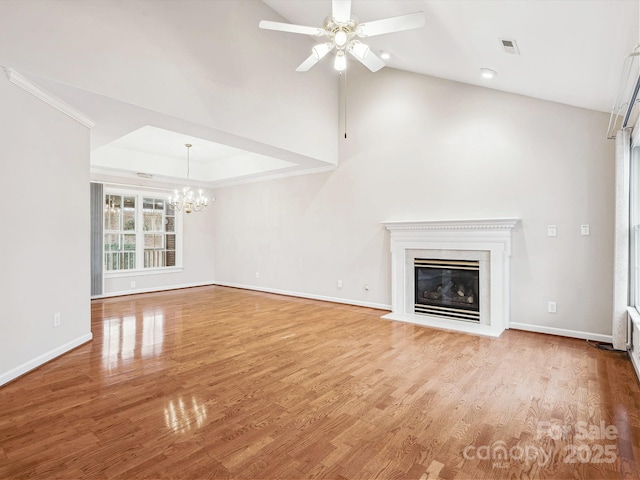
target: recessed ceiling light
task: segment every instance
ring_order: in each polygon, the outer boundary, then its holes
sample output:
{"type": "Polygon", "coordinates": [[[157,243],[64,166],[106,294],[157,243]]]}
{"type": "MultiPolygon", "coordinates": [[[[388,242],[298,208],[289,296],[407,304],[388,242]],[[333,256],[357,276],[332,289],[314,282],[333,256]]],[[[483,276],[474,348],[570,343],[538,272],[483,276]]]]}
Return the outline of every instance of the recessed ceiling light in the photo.
{"type": "Polygon", "coordinates": [[[380,58],[384,60],[387,60],[391,58],[391,57],[390,53],[383,51],[381,51],[380,54],[380,58]]]}
{"type": "Polygon", "coordinates": [[[497,74],[497,72],[493,70],[486,68],[481,68],[480,71],[481,71],[481,75],[483,78],[490,79],[494,78],[497,74]]]}

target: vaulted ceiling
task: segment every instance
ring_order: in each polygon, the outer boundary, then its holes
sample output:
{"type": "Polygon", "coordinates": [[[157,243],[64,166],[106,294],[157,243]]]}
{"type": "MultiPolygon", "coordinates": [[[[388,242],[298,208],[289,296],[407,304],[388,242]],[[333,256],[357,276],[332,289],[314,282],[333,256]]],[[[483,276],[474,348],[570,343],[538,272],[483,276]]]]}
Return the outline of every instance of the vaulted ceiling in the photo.
{"type": "MultiPolygon", "coordinates": [[[[392,56],[386,63],[390,67],[605,112],[611,112],[624,58],[640,41],[639,18],[639,2],[635,0],[606,1],[556,0],[406,0],[386,1],[352,0],[352,11],[361,23],[421,11],[425,14],[426,24],[423,28],[365,39],[374,52],[386,51],[392,56]],[[501,39],[515,40],[520,54],[505,53],[501,39]],[[489,81],[480,76],[480,68],[488,68],[497,72],[497,76],[489,81]]],[[[319,26],[331,8],[329,0],[263,0],[273,9],[292,23],[319,26]]],[[[302,59],[291,59],[293,68],[302,59]]]]}
{"type": "MultiPolygon", "coordinates": [[[[195,183],[208,187],[275,176],[296,174],[336,167],[339,81],[328,60],[304,74],[293,71],[309,54],[315,40],[306,36],[257,29],[259,20],[265,19],[319,27],[331,10],[330,0],[163,0],[84,0],[3,0],[0,4],[0,65],[15,69],[97,121],[92,133],[92,173],[137,181],[137,173],[152,174],[159,182],[181,182],[186,173],[184,142],[194,144],[191,154],[195,183]],[[314,132],[306,137],[298,132],[314,132]]],[[[361,23],[423,10],[427,24],[420,29],[366,39],[373,51],[390,53],[389,67],[605,112],[612,110],[625,56],[640,42],[638,1],[528,0],[353,0],[352,10],[361,23]],[[502,39],[515,41],[520,54],[505,53],[502,39]],[[480,76],[480,68],[494,69],[498,75],[489,81],[480,76]]]]}

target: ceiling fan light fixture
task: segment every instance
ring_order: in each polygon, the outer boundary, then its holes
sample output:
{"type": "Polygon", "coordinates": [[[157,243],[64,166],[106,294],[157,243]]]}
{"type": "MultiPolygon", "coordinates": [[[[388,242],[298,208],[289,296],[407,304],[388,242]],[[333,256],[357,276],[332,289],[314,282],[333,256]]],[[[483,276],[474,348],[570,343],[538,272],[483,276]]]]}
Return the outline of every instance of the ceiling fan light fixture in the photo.
{"type": "Polygon", "coordinates": [[[486,68],[482,68],[480,69],[481,73],[481,76],[484,78],[489,79],[493,79],[496,75],[497,77],[497,72],[491,69],[486,68]]]}
{"type": "Polygon", "coordinates": [[[353,55],[360,59],[364,59],[369,51],[369,47],[366,45],[358,41],[355,41],[350,44],[351,51],[353,55]]]}
{"type": "Polygon", "coordinates": [[[346,32],[344,30],[340,30],[335,33],[334,37],[334,41],[337,46],[341,48],[345,46],[346,45],[348,40],[348,36],[346,32]]]}
{"type": "Polygon", "coordinates": [[[346,68],[346,58],[345,54],[343,50],[339,50],[336,54],[334,62],[334,69],[340,72],[344,71],[346,68]]]}
{"type": "Polygon", "coordinates": [[[339,71],[346,70],[346,53],[352,54],[361,63],[372,72],[376,72],[385,66],[384,60],[366,46],[359,46],[355,37],[365,38],[419,28],[425,26],[425,17],[423,11],[361,23],[351,12],[352,0],[332,0],[332,10],[330,15],[326,17],[321,28],[263,20],[259,22],[259,28],[265,29],[320,37],[324,36],[329,42],[330,50],[323,46],[313,49],[312,54],[295,69],[299,72],[305,72],[318,63],[320,59],[333,49],[337,50],[334,62],[334,68],[339,71]]]}
{"type": "Polygon", "coordinates": [[[326,54],[330,52],[333,46],[331,43],[322,43],[324,44],[319,44],[314,46],[312,50],[314,55],[316,56],[318,60],[322,59],[326,54]]]}

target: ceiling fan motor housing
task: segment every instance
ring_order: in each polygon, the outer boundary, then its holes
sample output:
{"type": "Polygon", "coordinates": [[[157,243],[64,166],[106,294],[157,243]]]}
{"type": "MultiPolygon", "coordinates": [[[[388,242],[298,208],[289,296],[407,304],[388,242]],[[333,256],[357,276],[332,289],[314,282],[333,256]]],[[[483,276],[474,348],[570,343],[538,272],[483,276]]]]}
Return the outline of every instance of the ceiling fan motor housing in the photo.
{"type": "Polygon", "coordinates": [[[348,22],[344,23],[337,22],[331,15],[325,19],[323,26],[326,35],[334,44],[337,50],[345,50],[356,35],[358,23],[354,16],[348,22]]]}

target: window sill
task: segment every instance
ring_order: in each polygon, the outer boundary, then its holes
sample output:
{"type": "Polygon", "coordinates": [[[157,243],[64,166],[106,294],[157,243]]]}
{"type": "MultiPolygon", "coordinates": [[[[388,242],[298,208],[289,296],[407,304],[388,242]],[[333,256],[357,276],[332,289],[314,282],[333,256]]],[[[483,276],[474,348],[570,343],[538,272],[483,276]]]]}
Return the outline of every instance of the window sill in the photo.
{"type": "Polygon", "coordinates": [[[111,272],[104,272],[104,278],[106,279],[137,276],[179,273],[185,269],[182,267],[167,267],[165,268],[143,269],[121,271],[111,272]]]}

